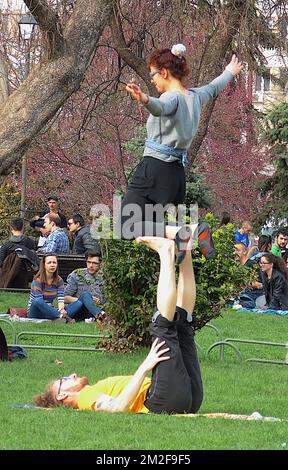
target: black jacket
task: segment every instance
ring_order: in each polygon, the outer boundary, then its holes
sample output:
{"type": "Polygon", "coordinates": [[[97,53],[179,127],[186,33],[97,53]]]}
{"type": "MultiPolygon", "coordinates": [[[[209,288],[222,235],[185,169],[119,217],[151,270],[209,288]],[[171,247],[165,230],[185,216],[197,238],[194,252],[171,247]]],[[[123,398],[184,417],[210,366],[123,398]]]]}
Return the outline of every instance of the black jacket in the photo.
{"type": "Polygon", "coordinates": [[[10,254],[15,251],[16,248],[20,246],[24,246],[30,249],[31,250],[35,250],[35,246],[34,241],[30,238],[24,235],[20,235],[22,236],[11,236],[9,240],[2,245],[0,249],[0,266],[2,266],[4,262],[6,257],[10,254]]]}
{"type": "Polygon", "coordinates": [[[72,248],[73,253],[80,254],[84,254],[88,251],[101,254],[100,253],[101,251],[98,242],[94,239],[92,237],[90,231],[90,226],[85,226],[80,228],[77,232],[76,231],[74,237],[73,250],[72,248]]]}
{"type": "Polygon", "coordinates": [[[264,273],[263,276],[263,285],[268,308],[278,310],[288,310],[288,282],[284,275],[280,271],[273,269],[270,281],[264,273]]]}

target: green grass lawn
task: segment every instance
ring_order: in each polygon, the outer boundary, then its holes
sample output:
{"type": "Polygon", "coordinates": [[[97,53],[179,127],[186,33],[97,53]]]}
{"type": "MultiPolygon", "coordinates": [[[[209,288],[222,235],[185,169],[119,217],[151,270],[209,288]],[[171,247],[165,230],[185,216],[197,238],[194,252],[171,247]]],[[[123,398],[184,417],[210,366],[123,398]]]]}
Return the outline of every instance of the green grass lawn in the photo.
{"type": "MultiPolygon", "coordinates": [[[[236,421],[203,417],[183,417],[162,415],[110,414],[62,409],[49,410],[14,408],[15,404],[29,404],[33,395],[41,391],[50,380],[74,372],[88,376],[91,383],[110,375],[132,374],[146,353],[144,348],[127,355],[110,353],[28,349],[28,358],[8,363],[0,363],[0,413],[2,429],[0,450],[29,449],[133,450],[256,449],[268,449],[283,450],[288,448],[288,422],[236,421]]],[[[201,363],[204,386],[204,401],[199,413],[225,412],[249,415],[256,410],[262,415],[288,419],[287,376],[287,366],[241,362],[232,350],[225,350],[225,360],[220,362],[218,348],[207,358],[204,354],[201,363]]],[[[287,342],[288,332],[288,318],[257,314],[226,311],[211,323],[220,329],[223,337],[246,338],[282,342],[287,342]]],[[[82,323],[63,325],[50,322],[37,324],[14,322],[17,331],[50,331],[92,334],[98,333],[95,325],[82,323]]],[[[244,358],[257,357],[285,360],[287,350],[264,346],[240,345],[244,358]]],[[[31,336],[26,335],[20,341],[24,344],[60,344],[79,346],[95,346],[95,339],[69,339],[31,336]]],[[[204,352],[218,338],[213,330],[206,327],[195,338],[204,352]]],[[[25,306],[22,296],[0,294],[0,311],[4,312],[7,306],[25,306]]],[[[9,326],[0,322],[10,343],[12,338],[9,326]]]]}

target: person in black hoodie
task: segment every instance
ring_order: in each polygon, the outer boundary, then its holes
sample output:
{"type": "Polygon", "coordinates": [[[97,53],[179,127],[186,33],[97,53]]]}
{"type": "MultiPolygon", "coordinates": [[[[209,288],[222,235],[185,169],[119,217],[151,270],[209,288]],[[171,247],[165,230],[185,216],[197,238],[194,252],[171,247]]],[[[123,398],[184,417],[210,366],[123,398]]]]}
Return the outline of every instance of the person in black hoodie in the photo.
{"type": "Polygon", "coordinates": [[[73,234],[73,242],[72,253],[81,254],[85,254],[88,252],[94,252],[100,254],[101,250],[99,245],[97,241],[92,238],[90,231],[90,226],[85,224],[84,218],[79,214],[75,214],[69,219],[68,224],[68,229],[71,234],[73,234]]]}
{"type": "Polygon", "coordinates": [[[267,253],[262,255],[260,263],[259,262],[262,273],[263,284],[267,305],[269,309],[282,310],[288,310],[288,272],[285,261],[281,258],[276,256],[271,253],[267,253]]]}
{"type": "Polygon", "coordinates": [[[28,276],[26,263],[18,257],[15,250],[18,248],[26,247],[30,250],[35,250],[35,245],[33,240],[24,234],[24,223],[23,219],[18,218],[16,219],[12,219],[9,224],[10,226],[11,235],[8,241],[3,244],[0,249],[0,268],[2,268],[1,279],[6,285],[7,278],[5,281],[6,273],[9,277],[9,281],[7,286],[1,283],[1,287],[28,288],[28,276]],[[11,275],[13,270],[13,276],[11,275]]]}

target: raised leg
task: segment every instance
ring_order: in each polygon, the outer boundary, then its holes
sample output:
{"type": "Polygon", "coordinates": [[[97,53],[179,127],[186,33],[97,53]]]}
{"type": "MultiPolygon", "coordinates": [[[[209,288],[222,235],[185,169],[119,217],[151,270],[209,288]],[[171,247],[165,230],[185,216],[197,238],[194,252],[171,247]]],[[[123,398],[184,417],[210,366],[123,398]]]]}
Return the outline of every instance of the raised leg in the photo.
{"type": "Polygon", "coordinates": [[[160,273],[158,282],[157,299],[157,306],[158,310],[152,318],[151,329],[152,339],[158,338],[159,341],[165,341],[165,347],[169,347],[169,353],[170,359],[157,364],[152,373],[152,382],[146,398],[145,404],[150,411],[156,413],[181,413],[189,411],[192,403],[190,378],[186,370],[179,344],[177,331],[178,315],[175,320],[176,302],[175,261],[175,242],[166,239],[154,237],[140,237],[137,241],[158,252],[160,259],[160,273]]]}
{"type": "Polygon", "coordinates": [[[179,345],[187,372],[190,378],[192,401],[189,411],[193,413],[196,413],[200,407],[203,400],[203,387],[200,367],[197,355],[197,351],[194,339],[194,333],[192,329],[191,321],[196,299],[196,288],[195,279],[191,255],[191,251],[187,251],[186,255],[179,269],[179,277],[177,293],[177,306],[176,310],[180,317],[177,323],[177,329],[179,345]]]}
{"type": "Polygon", "coordinates": [[[174,261],[175,255],[175,243],[172,241],[164,238],[156,237],[137,237],[137,242],[145,245],[158,252],[160,259],[160,272],[157,289],[157,308],[163,317],[170,321],[172,321],[174,317],[176,305],[176,286],[174,261]]]}
{"type": "MultiPolygon", "coordinates": [[[[188,250],[184,259],[179,268],[179,276],[177,290],[177,306],[185,310],[189,314],[187,315],[191,315],[194,309],[196,298],[196,286],[194,273],[191,254],[191,250],[188,244],[188,250]]],[[[192,240],[188,243],[192,245],[192,240]]]]}

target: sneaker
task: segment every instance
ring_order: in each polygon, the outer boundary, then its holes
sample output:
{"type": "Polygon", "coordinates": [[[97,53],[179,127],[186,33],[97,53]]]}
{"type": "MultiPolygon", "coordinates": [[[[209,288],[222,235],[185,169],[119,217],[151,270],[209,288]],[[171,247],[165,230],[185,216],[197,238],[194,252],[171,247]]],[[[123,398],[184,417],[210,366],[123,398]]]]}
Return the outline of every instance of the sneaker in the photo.
{"type": "Polygon", "coordinates": [[[187,248],[187,246],[192,234],[191,230],[188,226],[184,226],[176,233],[175,240],[175,244],[178,250],[178,254],[176,260],[176,265],[180,265],[184,259],[186,254],[187,248]]]}
{"type": "Polygon", "coordinates": [[[85,319],[85,323],[91,323],[96,321],[95,317],[90,317],[85,319]]]}
{"type": "Polygon", "coordinates": [[[65,323],[76,323],[75,319],[73,319],[68,316],[66,317],[64,317],[65,323]]]}
{"type": "Polygon", "coordinates": [[[55,323],[64,323],[62,324],[66,323],[66,318],[62,317],[59,317],[54,320],[52,321],[55,323]]]}
{"type": "Polygon", "coordinates": [[[209,224],[206,222],[201,222],[198,226],[198,246],[200,250],[200,252],[204,255],[206,259],[210,259],[214,256],[215,252],[213,240],[209,224]]]}

